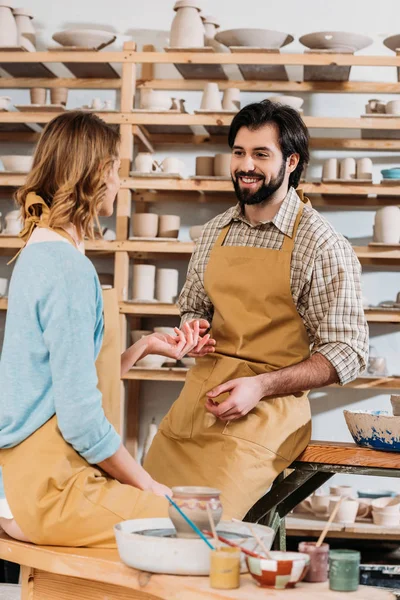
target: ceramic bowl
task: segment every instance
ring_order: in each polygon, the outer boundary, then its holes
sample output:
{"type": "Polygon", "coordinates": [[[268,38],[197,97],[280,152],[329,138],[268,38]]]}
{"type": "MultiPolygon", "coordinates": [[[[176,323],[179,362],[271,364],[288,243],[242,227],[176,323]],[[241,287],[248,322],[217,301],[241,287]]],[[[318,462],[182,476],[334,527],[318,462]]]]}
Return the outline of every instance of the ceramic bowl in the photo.
{"type": "Polygon", "coordinates": [[[189,232],[190,237],[192,241],[197,241],[200,237],[203,229],[203,225],[198,225],[190,227],[189,232]]]}
{"type": "Polygon", "coordinates": [[[33,156],[17,155],[5,155],[0,157],[1,162],[2,161],[5,171],[16,172],[29,172],[32,167],[33,160],[33,156]]]}
{"type": "Polygon", "coordinates": [[[395,514],[400,514],[400,495],[395,497],[385,497],[372,500],[371,504],[372,510],[378,513],[384,512],[388,514],[394,513],[395,514]]]}
{"type": "Polygon", "coordinates": [[[365,447],[381,450],[400,452],[400,417],[393,416],[387,411],[354,411],[344,410],[345,421],[356,444],[365,447]]]}
{"type": "Polygon", "coordinates": [[[364,35],[354,33],[334,31],[325,31],[321,32],[310,33],[300,37],[299,40],[302,44],[310,49],[326,49],[339,51],[349,51],[354,52],[367,47],[373,42],[372,38],[364,35]]]}
{"type": "Polygon", "coordinates": [[[116,35],[107,31],[92,29],[70,29],[54,33],[52,39],[63,46],[72,46],[93,48],[97,48],[100,46],[104,47],[112,43],[116,40],[116,35]]]}
{"type": "Polygon", "coordinates": [[[374,499],[385,497],[393,497],[397,495],[395,491],[389,490],[381,490],[365,489],[361,489],[363,490],[358,490],[357,494],[359,498],[374,499]]]}
{"type": "Polygon", "coordinates": [[[283,95],[281,96],[273,96],[268,98],[271,102],[286,105],[298,110],[300,109],[304,102],[303,98],[292,96],[287,96],[283,95]]]}
{"type": "Polygon", "coordinates": [[[161,368],[164,363],[168,359],[164,356],[152,354],[151,354],[149,355],[148,355],[136,362],[135,366],[138,367],[151,368],[156,369],[161,368]]]}
{"type": "Polygon", "coordinates": [[[387,178],[400,179],[400,167],[393,167],[395,168],[385,169],[381,170],[381,173],[384,178],[387,178]]]}
{"type": "Polygon", "coordinates": [[[290,552],[270,551],[271,559],[263,558],[259,558],[247,556],[246,559],[249,571],[260,587],[266,587],[278,589],[292,588],[305,577],[310,563],[310,558],[308,554],[295,552],[290,552]]]}
{"type": "Polygon", "coordinates": [[[374,524],[386,527],[400,527],[400,516],[399,512],[394,512],[396,513],[391,512],[377,511],[373,509],[372,512],[372,516],[374,524]]]}
{"type": "Polygon", "coordinates": [[[397,48],[400,48],[400,34],[396,34],[388,37],[383,42],[385,46],[395,52],[397,48]]]}
{"type": "Polygon", "coordinates": [[[272,49],[277,49],[287,45],[293,41],[293,36],[283,32],[265,29],[234,29],[218,32],[215,36],[215,40],[228,47],[233,46],[256,47],[272,49]]]}
{"type": "Polygon", "coordinates": [[[196,359],[192,357],[183,357],[185,358],[181,358],[180,361],[185,367],[190,368],[196,364],[196,359]]]}

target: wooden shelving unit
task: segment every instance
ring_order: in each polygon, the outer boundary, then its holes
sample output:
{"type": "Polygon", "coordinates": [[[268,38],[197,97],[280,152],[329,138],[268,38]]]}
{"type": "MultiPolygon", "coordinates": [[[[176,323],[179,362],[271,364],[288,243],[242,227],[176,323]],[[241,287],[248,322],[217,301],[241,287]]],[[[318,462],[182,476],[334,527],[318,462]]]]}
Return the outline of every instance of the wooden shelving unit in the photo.
{"type": "MultiPolygon", "coordinates": [[[[71,89],[114,89],[120,92],[120,106],[116,111],[98,113],[105,121],[118,127],[121,135],[122,183],[117,202],[116,215],[117,242],[98,240],[85,244],[89,256],[109,256],[114,262],[114,280],[120,303],[121,347],[126,349],[128,324],[139,328],[141,317],[160,316],[179,316],[176,305],[134,303],[129,301],[130,260],[189,259],[194,244],[174,241],[166,242],[144,242],[129,240],[130,220],[133,201],[137,210],[146,211],[150,203],[172,199],[186,201],[197,200],[207,203],[222,199],[231,200],[233,195],[232,184],[228,181],[186,179],[182,180],[131,178],[130,174],[135,146],[150,151],[161,144],[190,144],[209,146],[215,143],[226,143],[226,134],[232,117],[225,114],[161,114],[132,112],[136,93],[144,88],[181,91],[202,90],[205,81],[197,79],[158,79],[154,77],[154,64],[213,65],[218,69],[224,65],[344,65],[365,67],[367,77],[371,68],[400,67],[400,56],[370,56],[311,54],[297,54],[169,52],[154,52],[150,48],[138,53],[133,42],[128,42],[120,52],[59,51],[37,52],[0,52],[0,64],[11,76],[0,78],[0,89],[42,87],[67,87],[71,89]],[[51,71],[51,63],[63,63],[78,77],[56,78],[51,71]],[[136,64],[143,64],[141,80],[136,79],[136,64]],[[122,65],[121,78],[113,68],[113,63],[122,65]]],[[[400,118],[383,120],[357,117],[317,117],[306,115],[304,119],[311,132],[311,149],[400,151],[400,139],[358,139],[353,132],[359,130],[387,130],[400,129],[400,118]],[[320,137],[319,128],[330,130],[339,128],[348,131],[349,138],[320,137]]],[[[400,186],[325,184],[318,182],[304,182],[302,187],[315,206],[354,206],[360,208],[396,204],[400,193],[400,186]]],[[[234,86],[246,91],[304,93],[399,94],[400,83],[375,82],[237,81],[221,79],[218,83],[221,90],[234,86]]],[[[137,446],[140,381],[184,381],[186,371],[173,369],[150,370],[134,368],[124,377],[126,394],[121,394],[120,411],[122,432],[129,425],[126,443],[133,454],[137,446]]],[[[39,133],[31,129],[46,123],[56,115],[52,112],[41,113],[33,112],[0,112],[0,141],[36,143],[39,133]]],[[[354,248],[363,265],[400,267],[400,248],[378,248],[369,246],[354,248]]],[[[399,378],[365,379],[360,378],[348,386],[355,388],[400,389],[399,378]]],[[[369,323],[400,323],[400,311],[368,310],[367,316],[369,323]]],[[[0,172],[0,188],[16,188],[24,182],[25,175],[0,172]]],[[[18,238],[0,237],[0,255],[11,255],[22,245],[18,238]]],[[[7,298],[0,298],[0,310],[7,310],[7,298]]]]}

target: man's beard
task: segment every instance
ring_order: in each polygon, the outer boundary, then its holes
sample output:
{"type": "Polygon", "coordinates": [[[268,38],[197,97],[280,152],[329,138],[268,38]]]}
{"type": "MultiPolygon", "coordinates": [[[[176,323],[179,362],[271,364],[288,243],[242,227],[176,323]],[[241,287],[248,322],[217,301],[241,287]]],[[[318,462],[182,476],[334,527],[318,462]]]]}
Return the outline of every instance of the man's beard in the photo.
{"type": "Polygon", "coordinates": [[[243,213],[245,205],[253,205],[265,202],[280,188],[285,178],[286,163],[283,159],[278,175],[270,180],[268,184],[265,183],[265,177],[262,177],[261,181],[261,185],[254,193],[253,191],[240,188],[239,177],[245,177],[254,178],[255,174],[239,171],[235,173],[235,178],[232,177],[232,181],[234,186],[235,192],[243,213]]]}

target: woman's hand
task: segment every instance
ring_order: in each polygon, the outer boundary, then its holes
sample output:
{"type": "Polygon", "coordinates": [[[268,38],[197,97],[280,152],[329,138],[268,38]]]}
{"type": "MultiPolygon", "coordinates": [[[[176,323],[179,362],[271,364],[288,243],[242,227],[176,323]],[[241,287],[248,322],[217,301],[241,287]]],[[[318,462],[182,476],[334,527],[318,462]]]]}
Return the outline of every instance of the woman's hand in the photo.
{"type": "Polygon", "coordinates": [[[207,353],[214,351],[213,341],[208,333],[203,337],[200,336],[200,326],[199,321],[195,321],[190,324],[186,323],[183,325],[182,330],[174,328],[176,336],[158,333],[154,333],[146,337],[147,354],[157,354],[179,360],[196,348],[196,356],[202,356],[207,353]]]}
{"type": "Polygon", "coordinates": [[[148,491],[150,491],[157,496],[162,496],[162,497],[167,495],[171,497],[172,495],[172,490],[166,486],[153,480],[151,484],[148,489],[148,491]]]}

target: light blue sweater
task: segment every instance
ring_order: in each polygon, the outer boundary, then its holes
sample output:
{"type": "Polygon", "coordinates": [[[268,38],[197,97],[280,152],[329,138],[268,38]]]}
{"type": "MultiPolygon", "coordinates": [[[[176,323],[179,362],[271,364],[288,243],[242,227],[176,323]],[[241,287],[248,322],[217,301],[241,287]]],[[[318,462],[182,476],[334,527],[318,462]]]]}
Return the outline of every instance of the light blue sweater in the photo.
{"type": "MultiPolygon", "coordinates": [[[[65,440],[90,463],[96,464],[115,454],[120,444],[120,437],[104,415],[101,394],[97,387],[95,361],[102,344],[104,324],[101,288],[97,274],[90,260],[70,244],[62,241],[33,243],[25,248],[18,259],[11,278],[4,340],[0,363],[0,448],[13,447],[25,439],[56,414],[60,430],[65,440]]],[[[0,472],[0,499],[5,496],[0,472]]]]}

